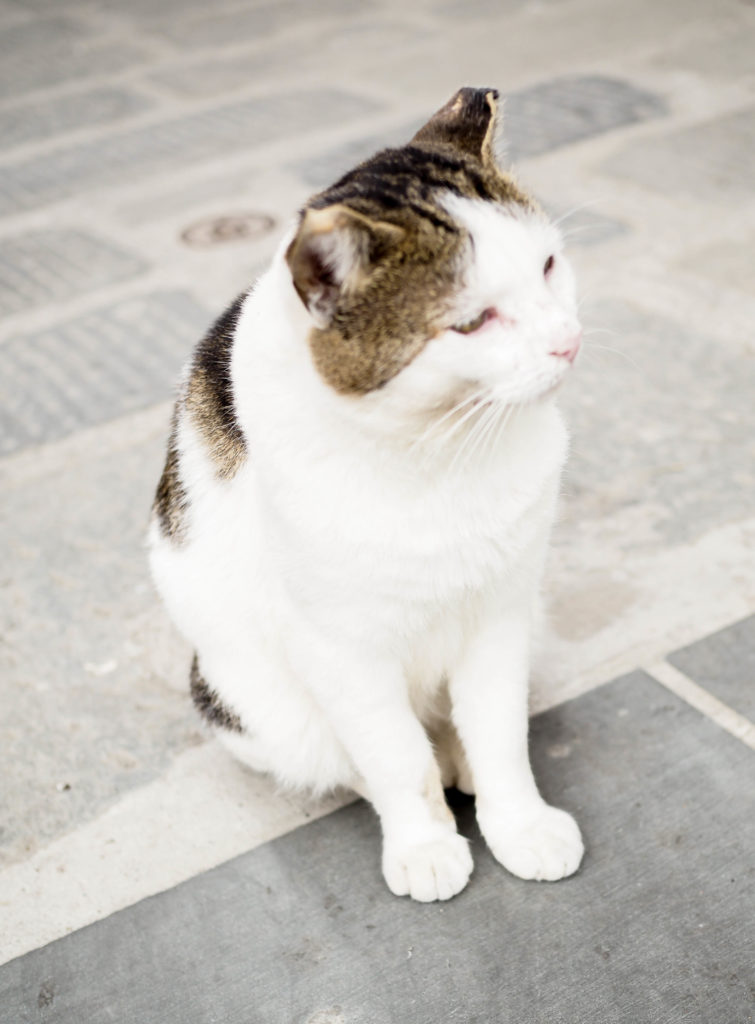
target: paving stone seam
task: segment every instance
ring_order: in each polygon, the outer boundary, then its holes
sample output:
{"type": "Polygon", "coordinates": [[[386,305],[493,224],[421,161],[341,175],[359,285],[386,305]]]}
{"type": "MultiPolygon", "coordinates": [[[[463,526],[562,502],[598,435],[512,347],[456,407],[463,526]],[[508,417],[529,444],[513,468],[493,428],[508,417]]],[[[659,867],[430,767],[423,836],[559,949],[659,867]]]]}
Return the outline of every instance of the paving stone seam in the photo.
{"type": "Polygon", "coordinates": [[[755,751],[755,724],[725,704],[685,674],[665,660],[661,660],[650,665],[643,666],[644,670],[655,680],[699,712],[755,751]]]}

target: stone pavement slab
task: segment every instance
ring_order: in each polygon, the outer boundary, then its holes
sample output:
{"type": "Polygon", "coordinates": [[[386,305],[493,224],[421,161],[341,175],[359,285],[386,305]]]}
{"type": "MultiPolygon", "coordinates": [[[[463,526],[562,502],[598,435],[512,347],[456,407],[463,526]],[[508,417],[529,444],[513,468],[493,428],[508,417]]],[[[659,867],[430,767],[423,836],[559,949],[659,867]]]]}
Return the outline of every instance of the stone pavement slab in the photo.
{"type": "Polygon", "coordinates": [[[146,49],[128,42],[99,41],[87,22],[72,17],[56,15],[51,17],[40,17],[3,28],[0,38],[0,95],[4,98],[21,97],[38,89],[51,87],[106,74],[110,75],[136,66],[145,58],[146,49]]]}
{"type": "Polygon", "coordinates": [[[27,102],[0,110],[0,136],[6,149],[33,141],[46,140],[87,127],[106,126],[150,109],[152,103],[147,97],[130,89],[110,87],[101,87],[55,97],[45,101],[27,102]]]}
{"type": "MultiPolygon", "coordinates": [[[[175,754],[199,743],[198,723],[183,688],[190,659],[156,605],[145,569],[144,541],[156,476],[161,471],[164,412],[155,417],[144,413],[114,424],[84,431],[54,447],[48,459],[39,449],[31,467],[20,453],[5,459],[0,467],[0,533],[4,546],[0,578],[4,595],[0,611],[0,753],[4,762],[0,795],[0,865],[20,860],[100,813],[131,789],[143,786],[168,769],[175,754]],[[22,461],[30,475],[21,480],[8,475],[8,466],[22,461]],[[153,656],[162,648],[165,662],[153,656]]],[[[0,901],[18,895],[15,885],[5,890],[0,882],[0,901]]],[[[0,904],[0,948],[4,941],[4,908],[0,904]]]]}
{"type": "Polygon", "coordinates": [[[4,238],[0,255],[0,316],[7,316],[43,306],[51,302],[89,293],[94,289],[133,278],[148,269],[146,261],[99,237],[77,229],[48,229],[4,238]]]}
{"type": "Polygon", "coordinates": [[[373,812],[361,801],[60,941],[0,967],[0,1021],[14,1024],[40,1019],[61,1024],[99,1024],[116,1018],[134,1024],[325,1024],[436,1024],[440,1021],[546,1024],[723,1024],[753,1021],[755,970],[751,953],[755,910],[755,793],[739,784],[753,770],[755,754],[638,671],[535,718],[532,727],[533,762],[546,796],[577,814],[587,839],[587,856],[576,877],[555,884],[522,882],[503,872],[483,846],[468,800],[457,808],[461,829],[472,841],[476,866],[467,890],[446,904],[423,905],[390,896],[379,875],[379,829],[373,812]]]}
{"type": "Polygon", "coordinates": [[[625,536],[624,547],[671,544],[696,537],[720,520],[722,506],[732,519],[744,518],[752,511],[755,492],[755,422],[752,405],[755,392],[755,359],[748,357],[744,343],[724,347],[691,324],[651,313],[633,302],[592,302],[585,354],[580,364],[578,386],[565,389],[561,403],[570,425],[573,445],[564,486],[565,514],[604,516],[609,507],[643,507],[643,516],[625,536]]]}
{"type": "Polygon", "coordinates": [[[667,656],[669,662],[737,712],[755,722],[755,616],[751,616],[667,656]]]}
{"type": "Polygon", "coordinates": [[[10,337],[0,348],[6,366],[0,390],[0,451],[7,454],[23,447],[66,436],[75,431],[152,404],[169,396],[174,390],[179,371],[193,345],[212,320],[188,292],[171,291],[132,298],[60,324],[40,333],[10,337]]]}
{"type": "Polygon", "coordinates": [[[749,106],[740,112],[721,117],[657,138],[625,147],[607,161],[605,166],[612,174],[638,182],[653,190],[674,194],[681,192],[727,206],[736,198],[749,199],[752,195],[751,157],[755,146],[755,107],[749,106]]]}
{"type": "Polygon", "coordinates": [[[378,104],[341,90],[331,89],[288,93],[221,106],[165,121],[143,128],[135,128],[95,141],[57,149],[44,155],[0,166],[0,216],[45,205],[92,188],[117,185],[166,170],[178,173],[185,164],[247,148],[251,138],[260,144],[286,136],[289,132],[308,131],[316,117],[324,110],[335,121],[354,119],[376,111],[378,104]]]}

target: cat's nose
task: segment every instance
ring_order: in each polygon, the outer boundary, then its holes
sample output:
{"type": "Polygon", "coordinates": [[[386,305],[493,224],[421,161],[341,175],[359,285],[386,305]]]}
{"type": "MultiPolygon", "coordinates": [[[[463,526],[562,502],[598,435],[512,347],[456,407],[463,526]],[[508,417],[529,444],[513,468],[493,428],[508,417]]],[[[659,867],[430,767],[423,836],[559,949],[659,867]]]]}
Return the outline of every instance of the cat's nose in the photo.
{"type": "Polygon", "coordinates": [[[578,331],[559,341],[549,354],[566,359],[571,363],[575,360],[580,348],[582,336],[582,331],[580,328],[578,331]]]}

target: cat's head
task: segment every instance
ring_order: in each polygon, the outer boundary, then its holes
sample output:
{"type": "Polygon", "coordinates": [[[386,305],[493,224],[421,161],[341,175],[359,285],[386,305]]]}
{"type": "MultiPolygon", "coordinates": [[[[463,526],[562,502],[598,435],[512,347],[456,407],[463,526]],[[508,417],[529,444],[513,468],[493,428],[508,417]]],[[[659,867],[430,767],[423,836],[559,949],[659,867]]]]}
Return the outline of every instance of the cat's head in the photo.
{"type": "Polygon", "coordinates": [[[500,116],[496,90],[463,88],[405,146],[377,153],[308,202],[286,256],[295,289],[313,319],[309,339],[313,360],[322,378],[339,394],[362,395],[398,389],[419,405],[438,409],[476,390],[500,404],[515,405],[533,401],[553,390],[575,358],[580,338],[572,272],[562,250],[561,235],[534,201],[524,193],[500,165],[496,150],[500,116]]]}

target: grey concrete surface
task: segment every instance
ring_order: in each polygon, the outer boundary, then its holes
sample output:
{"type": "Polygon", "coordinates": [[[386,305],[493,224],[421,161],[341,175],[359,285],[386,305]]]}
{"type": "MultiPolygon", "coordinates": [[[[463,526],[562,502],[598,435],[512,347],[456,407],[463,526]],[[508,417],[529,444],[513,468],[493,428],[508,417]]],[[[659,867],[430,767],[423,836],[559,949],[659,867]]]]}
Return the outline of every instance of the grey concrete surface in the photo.
{"type": "Polygon", "coordinates": [[[147,269],[148,264],[121,248],[88,233],[71,229],[53,230],[38,231],[4,239],[0,267],[0,313],[5,316],[78,295],[140,275],[147,269]]]}
{"type": "MultiPolygon", "coordinates": [[[[520,177],[562,221],[583,294],[586,347],[562,398],[572,427],[572,453],[547,581],[552,627],[533,686],[533,708],[548,708],[639,666],[666,665],[665,656],[755,613],[753,360],[755,205],[752,186],[755,8],[739,1],[473,0],[279,2],[172,0],[0,0],[0,357],[0,750],[0,962],[199,873],[333,806],[285,798],[269,783],[225,761],[198,730],[185,694],[189,657],[152,593],[144,561],[143,532],[165,445],[174,373],[208,323],[263,268],[289,219],[309,193],[373,148],[401,141],[462,84],[496,85],[507,98],[508,143],[520,177]],[[221,217],[249,214],[271,218],[273,229],[223,245],[188,245],[186,229],[221,217]]],[[[725,689],[715,672],[697,673],[695,656],[676,666],[735,707],[710,713],[748,743],[742,683],[725,689]]],[[[694,705],[700,694],[681,677],[673,683],[694,705]]]]}
{"type": "Polygon", "coordinates": [[[755,616],[751,616],[670,655],[668,661],[736,711],[751,720],[755,721],[755,616]]]}
{"type": "Polygon", "coordinates": [[[525,883],[504,873],[484,847],[468,799],[457,808],[461,831],[471,838],[476,867],[469,888],[448,904],[420,905],[390,896],[379,875],[379,828],[373,812],[360,802],[0,969],[0,1021],[46,1019],[66,1024],[101,1024],[114,1018],[137,1024],[287,1024],[319,1021],[360,1024],[435,1024],[439,1021],[545,1024],[746,1024],[754,1018],[755,971],[749,942],[755,905],[755,875],[751,856],[755,835],[755,793],[738,785],[742,774],[752,770],[753,753],[642,673],[634,673],[534,719],[532,745],[536,771],[548,798],[578,814],[590,848],[578,875],[558,883],[525,883]]]}
{"type": "Polygon", "coordinates": [[[119,134],[54,150],[41,157],[32,157],[0,168],[0,214],[43,206],[102,184],[116,185],[161,172],[179,172],[183,166],[215,156],[225,156],[248,148],[251,137],[264,144],[306,128],[320,111],[327,110],[329,117],[345,121],[377,112],[377,105],[339,90],[309,90],[280,94],[267,99],[256,98],[160,122],[146,128],[126,130],[119,134]]]}
{"type": "MultiPolygon", "coordinates": [[[[2,348],[5,364],[2,419],[2,450],[7,453],[25,446],[64,437],[80,429],[156,403],[174,393],[176,380],[188,349],[196,339],[197,325],[211,319],[189,293],[179,290],[154,292],[112,304],[38,332],[9,337],[2,348]]],[[[115,261],[113,253],[98,253],[103,267],[103,254],[112,268],[115,261]]],[[[75,259],[77,245],[70,245],[75,259]]]]}

